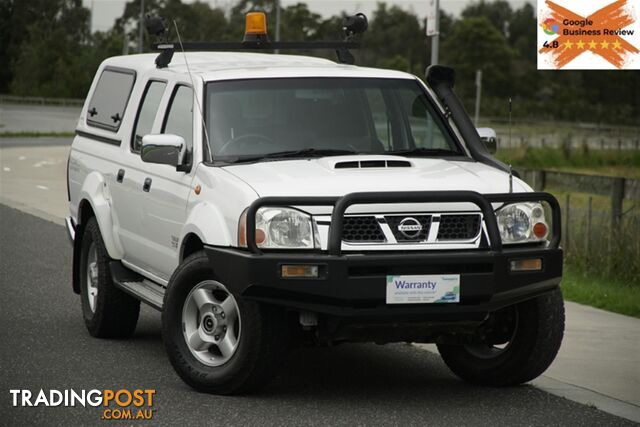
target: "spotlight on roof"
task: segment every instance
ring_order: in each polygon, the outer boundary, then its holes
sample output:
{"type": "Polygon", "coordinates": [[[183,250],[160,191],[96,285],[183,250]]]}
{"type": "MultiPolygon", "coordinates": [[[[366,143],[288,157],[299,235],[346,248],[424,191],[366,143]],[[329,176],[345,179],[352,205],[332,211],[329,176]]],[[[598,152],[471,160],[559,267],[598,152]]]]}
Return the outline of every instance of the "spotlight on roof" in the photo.
{"type": "Polygon", "coordinates": [[[156,15],[154,16],[147,14],[145,20],[145,25],[147,33],[150,35],[158,37],[162,36],[168,33],[168,29],[166,26],[162,17],[156,15]]]}
{"type": "Polygon", "coordinates": [[[358,13],[358,14],[346,17],[344,21],[343,28],[346,37],[349,39],[355,35],[364,33],[368,27],[368,21],[366,16],[362,13],[358,13]]]}

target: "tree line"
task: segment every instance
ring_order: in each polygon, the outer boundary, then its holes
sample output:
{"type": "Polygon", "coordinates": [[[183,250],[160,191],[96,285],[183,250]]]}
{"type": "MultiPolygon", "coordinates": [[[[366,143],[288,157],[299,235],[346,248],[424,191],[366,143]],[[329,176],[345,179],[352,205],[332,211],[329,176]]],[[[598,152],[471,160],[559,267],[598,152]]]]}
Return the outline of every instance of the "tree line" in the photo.
{"type": "MultiPolygon", "coordinates": [[[[509,97],[514,99],[514,115],[519,118],[638,125],[640,121],[640,71],[536,71],[537,25],[534,7],[528,3],[515,10],[506,0],[480,1],[469,3],[458,18],[441,11],[440,20],[440,63],[453,66],[457,73],[456,89],[470,111],[473,107],[476,69],[483,70],[482,116],[507,117],[509,97]]],[[[98,65],[107,57],[137,52],[140,0],[127,2],[123,14],[107,32],[90,32],[90,11],[78,0],[0,0],[0,93],[30,96],[84,98],[98,65]]],[[[425,35],[425,20],[412,12],[381,1],[369,19],[369,29],[362,38],[363,48],[356,55],[359,65],[396,69],[422,76],[430,61],[430,42],[425,35]]],[[[268,14],[268,26],[273,39],[275,24],[275,0],[241,0],[226,11],[203,2],[183,3],[179,0],[145,0],[145,12],[164,16],[170,24],[175,20],[184,41],[240,41],[244,30],[244,14],[250,10],[265,10],[268,14]]],[[[294,41],[307,40],[327,40],[339,38],[344,14],[324,18],[311,10],[307,4],[301,2],[281,8],[281,39],[294,41]]],[[[145,33],[143,50],[148,52],[151,41],[145,33]]],[[[331,52],[324,52],[325,57],[333,58],[331,52]]]]}

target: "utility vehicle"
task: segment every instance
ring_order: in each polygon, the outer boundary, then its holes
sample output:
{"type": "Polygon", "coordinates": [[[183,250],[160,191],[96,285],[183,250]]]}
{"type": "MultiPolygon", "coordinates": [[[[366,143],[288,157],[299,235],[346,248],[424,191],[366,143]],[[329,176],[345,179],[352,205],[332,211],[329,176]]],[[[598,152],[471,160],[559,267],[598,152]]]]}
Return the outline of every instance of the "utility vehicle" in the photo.
{"type": "Polygon", "coordinates": [[[345,342],[403,342],[436,343],[444,361],[459,377],[474,383],[495,386],[517,385],[537,377],[551,364],[559,348],[565,325],[561,291],[562,259],[559,204],[551,194],[535,192],[486,149],[455,93],[453,69],[431,65],[424,80],[404,72],[354,66],[350,49],[358,46],[353,36],[367,28],[363,15],[351,18],[345,26],[346,39],[337,42],[277,43],[268,41],[263,13],[247,14],[247,34],[243,43],[159,43],[159,53],[112,57],[100,64],[79,119],[68,162],[69,217],[66,222],[73,247],[73,290],[80,295],[85,324],[93,337],[128,337],[135,331],[141,301],[162,311],[162,337],[171,363],[184,382],[201,391],[223,394],[248,392],[268,382],[292,345],[333,345],[345,342]],[[339,60],[259,52],[276,49],[336,48],[339,60]]]}

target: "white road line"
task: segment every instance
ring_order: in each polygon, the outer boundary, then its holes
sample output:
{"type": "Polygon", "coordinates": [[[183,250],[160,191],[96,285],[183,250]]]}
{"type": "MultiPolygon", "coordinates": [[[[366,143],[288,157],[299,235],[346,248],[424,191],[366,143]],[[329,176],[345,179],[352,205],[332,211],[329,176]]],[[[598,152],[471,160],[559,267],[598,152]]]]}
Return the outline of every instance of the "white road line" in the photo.
{"type": "Polygon", "coordinates": [[[36,185],[37,188],[43,190],[49,190],[49,188],[43,185],[36,185]]]}
{"type": "Polygon", "coordinates": [[[19,155],[18,160],[22,161],[28,158],[25,156],[20,156],[19,155]]]}
{"type": "Polygon", "coordinates": [[[12,170],[8,167],[3,167],[3,171],[8,172],[9,172],[12,170]]]}
{"type": "Polygon", "coordinates": [[[34,166],[32,167],[39,168],[43,166],[55,165],[59,163],[59,162],[49,159],[46,160],[42,160],[32,165],[34,166]]]}
{"type": "Polygon", "coordinates": [[[599,392],[542,375],[531,382],[532,385],[548,393],[568,399],[582,404],[595,407],[600,410],[632,421],[636,423],[640,423],[640,408],[634,404],[610,397],[599,392]]]}

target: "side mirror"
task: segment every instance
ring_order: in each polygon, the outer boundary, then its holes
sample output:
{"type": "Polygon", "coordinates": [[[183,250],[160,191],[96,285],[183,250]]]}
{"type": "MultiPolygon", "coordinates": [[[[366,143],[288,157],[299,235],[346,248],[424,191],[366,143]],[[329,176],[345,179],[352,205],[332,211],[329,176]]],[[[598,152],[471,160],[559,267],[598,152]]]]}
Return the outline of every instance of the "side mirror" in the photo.
{"type": "Polygon", "coordinates": [[[149,134],[142,137],[141,158],[144,162],[150,163],[170,165],[176,167],[181,166],[185,160],[186,150],[186,144],[184,139],[179,136],[171,134],[149,134]]]}
{"type": "Polygon", "coordinates": [[[478,133],[482,142],[483,142],[490,154],[495,154],[498,148],[497,137],[495,130],[491,128],[477,128],[478,133]]]}

